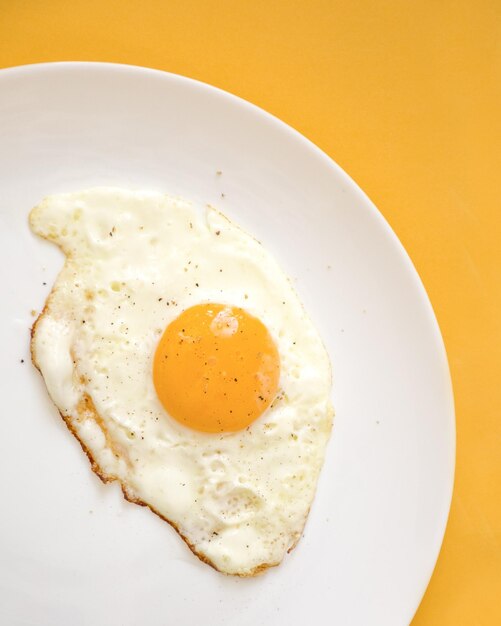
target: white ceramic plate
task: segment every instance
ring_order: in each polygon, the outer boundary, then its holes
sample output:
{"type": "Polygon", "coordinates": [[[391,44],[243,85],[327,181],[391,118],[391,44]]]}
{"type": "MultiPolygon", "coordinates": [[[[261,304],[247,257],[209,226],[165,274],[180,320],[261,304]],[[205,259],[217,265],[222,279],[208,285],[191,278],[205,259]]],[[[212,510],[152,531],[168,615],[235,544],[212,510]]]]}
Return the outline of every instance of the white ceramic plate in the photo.
{"type": "Polygon", "coordinates": [[[66,63],[22,67],[0,71],[0,222],[2,421],[0,444],[2,513],[0,517],[0,623],[9,625],[92,626],[278,625],[401,626],[409,623],[430,578],[443,537],[453,485],[455,441],[453,398],[443,342],[426,293],[407,255],[384,219],[354,182],[321,151],[289,127],[258,108],[215,88],[181,77],[147,69],[106,64],[66,63]],[[161,190],[217,206],[263,242],[292,277],[331,354],[334,373],[335,424],[317,494],[302,541],[281,566],[253,580],[225,577],[195,559],[170,527],[148,511],[124,501],[117,486],[102,486],[46,395],[42,380],[29,361],[30,310],[39,311],[62,262],[61,253],[28,232],[27,211],[47,194],[82,189],[96,184],[161,190]]]}

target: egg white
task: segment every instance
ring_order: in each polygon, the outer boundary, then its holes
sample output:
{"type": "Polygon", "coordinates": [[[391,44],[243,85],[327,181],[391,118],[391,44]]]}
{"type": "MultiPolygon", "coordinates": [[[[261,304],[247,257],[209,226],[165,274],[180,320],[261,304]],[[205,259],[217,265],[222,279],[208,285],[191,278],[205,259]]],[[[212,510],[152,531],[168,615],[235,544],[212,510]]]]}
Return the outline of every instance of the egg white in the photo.
{"type": "Polygon", "coordinates": [[[287,278],[271,255],[256,241],[214,209],[201,210],[182,200],[157,193],[100,188],[49,197],[31,211],[30,224],[35,233],[59,245],[67,258],[32,334],[33,361],[42,373],[49,393],[68,425],[87,450],[95,471],[105,480],[119,480],[128,499],[146,504],[171,523],[198,556],[225,574],[250,575],[279,562],[300,536],[312,501],[332,422],[330,361],[321,340],[287,278]],[[280,393],[270,408],[248,428],[238,433],[208,434],[192,430],[171,419],[158,400],[152,379],[152,362],[156,345],[165,327],[185,309],[200,302],[219,302],[244,308],[264,323],[277,344],[281,365],[280,393]]]}

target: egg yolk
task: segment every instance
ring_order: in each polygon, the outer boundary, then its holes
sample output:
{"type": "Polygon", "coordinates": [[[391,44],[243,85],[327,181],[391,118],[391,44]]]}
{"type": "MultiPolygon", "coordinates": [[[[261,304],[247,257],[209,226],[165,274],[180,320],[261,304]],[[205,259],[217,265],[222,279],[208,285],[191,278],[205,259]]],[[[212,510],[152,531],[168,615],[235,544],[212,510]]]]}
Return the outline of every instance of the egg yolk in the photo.
{"type": "Polygon", "coordinates": [[[210,433],[243,430],[261,415],[271,403],[277,394],[280,370],[280,363],[277,349],[267,329],[261,321],[240,308],[227,306],[222,304],[209,303],[196,305],[184,311],[166,327],[156,350],[153,367],[153,379],[157,394],[162,404],[171,417],[184,425],[196,430],[210,433]]]}

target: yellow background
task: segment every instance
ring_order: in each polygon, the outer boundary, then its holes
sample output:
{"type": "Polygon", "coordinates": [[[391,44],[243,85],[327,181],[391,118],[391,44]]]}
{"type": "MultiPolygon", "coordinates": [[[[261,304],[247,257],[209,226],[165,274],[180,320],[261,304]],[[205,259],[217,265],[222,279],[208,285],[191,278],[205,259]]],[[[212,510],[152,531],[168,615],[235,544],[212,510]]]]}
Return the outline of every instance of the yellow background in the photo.
{"type": "Polygon", "coordinates": [[[501,252],[501,0],[301,0],[176,0],[0,0],[0,67],[57,60],[100,60],[149,66],[197,78],[248,99],[292,125],[333,157],[365,190],[391,224],[411,256],[430,296],[446,343],[454,387],[457,412],[457,474],[451,514],[439,561],[412,626],[479,626],[501,624],[501,365],[500,286],[501,252]]]}

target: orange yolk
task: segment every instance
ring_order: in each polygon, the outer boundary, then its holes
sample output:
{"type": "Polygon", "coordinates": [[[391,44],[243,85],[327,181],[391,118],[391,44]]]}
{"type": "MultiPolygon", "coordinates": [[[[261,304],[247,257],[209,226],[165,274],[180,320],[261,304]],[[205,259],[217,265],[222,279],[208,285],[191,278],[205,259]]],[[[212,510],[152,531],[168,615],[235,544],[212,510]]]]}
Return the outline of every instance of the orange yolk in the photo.
{"type": "Polygon", "coordinates": [[[196,430],[210,433],[241,430],[247,427],[265,411],[277,394],[280,370],[278,351],[267,329],[262,322],[242,309],[219,304],[210,303],[196,305],[186,310],[167,326],[154,355],[153,375],[154,383],[158,397],[169,415],[182,424],[196,430]]]}

